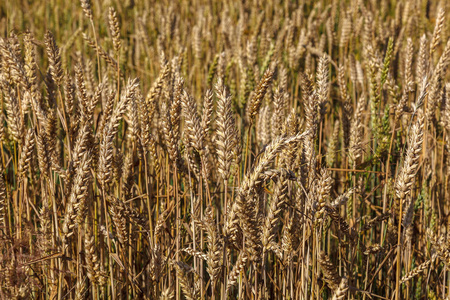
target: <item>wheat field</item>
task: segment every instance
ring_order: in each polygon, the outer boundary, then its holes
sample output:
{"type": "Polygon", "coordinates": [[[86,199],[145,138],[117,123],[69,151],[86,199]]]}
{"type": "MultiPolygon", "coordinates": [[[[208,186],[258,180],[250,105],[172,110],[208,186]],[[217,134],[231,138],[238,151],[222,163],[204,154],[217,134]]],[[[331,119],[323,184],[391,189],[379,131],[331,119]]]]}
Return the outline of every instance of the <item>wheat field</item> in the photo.
{"type": "Polygon", "coordinates": [[[368,299],[450,299],[450,79],[450,3],[444,0],[382,0],[186,1],[95,0],[65,1],[2,0],[0,10],[0,299],[368,299]]]}

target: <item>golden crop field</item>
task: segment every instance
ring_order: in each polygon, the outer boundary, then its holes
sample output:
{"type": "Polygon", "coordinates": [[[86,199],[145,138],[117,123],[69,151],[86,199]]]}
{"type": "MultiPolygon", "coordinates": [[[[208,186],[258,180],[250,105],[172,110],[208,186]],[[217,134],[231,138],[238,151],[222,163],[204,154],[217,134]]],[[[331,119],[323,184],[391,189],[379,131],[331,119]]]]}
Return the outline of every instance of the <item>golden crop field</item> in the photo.
{"type": "Polygon", "coordinates": [[[1,0],[0,13],[0,299],[306,299],[390,299],[450,299],[450,96],[450,2],[443,0],[285,0],[276,1],[136,0],[1,0]]]}

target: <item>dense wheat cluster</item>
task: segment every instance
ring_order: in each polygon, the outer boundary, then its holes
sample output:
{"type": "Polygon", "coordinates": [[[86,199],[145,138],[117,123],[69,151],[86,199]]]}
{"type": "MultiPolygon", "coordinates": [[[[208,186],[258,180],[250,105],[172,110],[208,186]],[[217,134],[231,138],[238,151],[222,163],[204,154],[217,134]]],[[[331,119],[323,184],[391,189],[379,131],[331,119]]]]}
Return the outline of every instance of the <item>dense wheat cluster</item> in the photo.
{"type": "Polygon", "coordinates": [[[46,1],[2,0],[0,6],[0,299],[407,299],[450,299],[450,77],[447,71],[450,60],[450,5],[447,1],[411,0],[185,1],[148,1],[116,0],[46,1]]]}

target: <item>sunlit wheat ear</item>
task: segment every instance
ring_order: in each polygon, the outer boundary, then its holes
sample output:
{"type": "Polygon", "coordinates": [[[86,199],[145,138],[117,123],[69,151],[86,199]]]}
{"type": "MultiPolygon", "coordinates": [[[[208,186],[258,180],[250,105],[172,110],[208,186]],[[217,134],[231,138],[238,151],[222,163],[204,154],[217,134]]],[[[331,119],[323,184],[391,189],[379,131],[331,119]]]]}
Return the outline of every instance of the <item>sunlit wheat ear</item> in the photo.
{"type": "Polygon", "coordinates": [[[19,39],[19,37],[16,32],[15,30],[11,30],[8,34],[8,35],[7,39],[12,51],[17,58],[20,58],[21,56],[21,47],[19,39]]]}
{"type": "Polygon", "coordinates": [[[31,161],[35,143],[34,134],[32,129],[29,129],[26,134],[20,157],[18,167],[18,174],[22,177],[20,178],[25,177],[28,170],[30,166],[30,161],[31,161]]]}
{"type": "Polygon", "coordinates": [[[323,219],[323,215],[325,211],[325,206],[330,194],[331,189],[333,184],[333,179],[331,176],[331,172],[324,168],[323,168],[318,179],[314,182],[314,186],[312,187],[311,192],[310,198],[315,199],[317,207],[316,216],[316,224],[322,223],[323,219]]]}
{"type": "Polygon", "coordinates": [[[161,292],[160,300],[170,300],[174,298],[175,297],[173,287],[168,287],[170,288],[167,288],[161,292]]]}
{"type": "Polygon", "coordinates": [[[117,200],[116,205],[112,205],[110,208],[110,212],[111,216],[114,226],[116,229],[116,236],[121,246],[121,247],[125,247],[128,243],[127,222],[127,221],[124,214],[124,209],[123,205],[124,204],[117,200]]]}
{"type": "Polygon", "coordinates": [[[273,196],[270,203],[269,209],[266,216],[262,230],[262,245],[265,252],[275,240],[275,234],[277,227],[279,224],[279,216],[285,204],[286,199],[288,195],[288,187],[287,174],[283,171],[282,171],[277,181],[274,192],[273,196]]]}
{"type": "Polygon", "coordinates": [[[334,293],[333,296],[332,300],[342,300],[346,299],[347,295],[347,292],[349,287],[347,278],[342,278],[340,283],[338,287],[334,293]]]}
{"type": "MultiPolygon", "coordinates": [[[[296,248],[295,242],[296,238],[295,233],[297,227],[296,223],[298,220],[292,214],[286,217],[284,226],[282,232],[280,252],[282,251],[282,259],[285,264],[289,264],[293,261],[295,253],[294,249],[296,248]]],[[[271,247],[275,254],[277,254],[277,250],[274,250],[279,247],[271,247]]],[[[274,245],[276,244],[271,244],[274,245]]]]}
{"type": "Polygon", "coordinates": [[[223,242],[219,234],[219,232],[214,220],[213,210],[212,207],[208,207],[205,212],[205,224],[207,236],[208,251],[207,254],[207,271],[213,280],[213,284],[215,284],[219,277],[223,261],[222,262],[223,250],[223,242]]]}
{"type": "Polygon", "coordinates": [[[401,281],[403,283],[408,281],[419,275],[429,268],[430,265],[434,259],[434,258],[427,260],[423,263],[418,266],[402,277],[401,281]]]}
{"type": "Polygon", "coordinates": [[[242,182],[234,203],[233,204],[225,226],[226,233],[231,235],[233,239],[236,239],[239,231],[238,224],[244,227],[242,231],[244,235],[252,244],[254,250],[255,257],[249,257],[249,259],[254,259],[258,258],[259,250],[259,243],[258,238],[259,230],[257,230],[258,225],[255,218],[255,209],[254,204],[250,201],[254,194],[254,189],[262,184],[263,180],[262,175],[280,152],[294,143],[304,140],[308,133],[304,133],[289,137],[279,137],[272,141],[266,148],[260,159],[253,168],[250,173],[245,176],[242,182]]]}
{"type": "Polygon", "coordinates": [[[88,292],[88,287],[87,276],[81,276],[81,278],[77,281],[75,291],[75,298],[76,300],[80,300],[85,299],[88,292]]]}
{"type": "Polygon", "coordinates": [[[198,113],[196,101],[188,94],[185,89],[182,96],[182,104],[183,114],[185,118],[185,123],[187,134],[188,139],[191,146],[195,148],[199,152],[203,151],[204,145],[204,132],[201,127],[201,122],[198,113]]]}
{"type": "Polygon", "coordinates": [[[129,196],[133,182],[133,170],[134,158],[132,153],[126,153],[122,168],[121,179],[122,179],[121,184],[121,189],[124,196],[127,197],[129,196]]]}
{"type": "Polygon", "coordinates": [[[101,136],[102,133],[103,135],[103,130],[112,114],[115,101],[116,97],[116,92],[114,91],[110,91],[107,95],[103,110],[103,114],[101,117],[100,122],[96,130],[96,136],[101,136]]]}
{"type": "Polygon", "coordinates": [[[103,285],[105,281],[103,275],[101,274],[99,257],[98,257],[96,249],[95,240],[91,229],[92,225],[87,222],[86,221],[84,236],[85,261],[86,263],[87,275],[89,279],[93,285],[103,285]]]}
{"type": "Polygon", "coordinates": [[[185,297],[189,300],[193,300],[197,299],[197,295],[198,291],[196,290],[192,281],[189,277],[189,273],[191,273],[191,267],[186,264],[182,262],[173,262],[173,264],[172,264],[176,271],[179,277],[180,281],[181,288],[185,297]]]}
{"type": "Polygon", "coordinates": [[[15,89],[13,89],[9,83],[5,81],[1,81],[1,85],[3,92],[5,104],[6,109],[7,119],[6,119],[9,132],[15,141],[22,144],[22,136],[24,129],[24,123],[22,111],[19,105],[15,89]]]}
{"type": "Polygon", "coordinates": [[[407,41],[406,47],[406,51],[404,65],[404,79],[405,85],[408,91],[411,91],[413,88],[413,78],[412,69],[414,50],[413,43],[411,38],[408,38],[407,41]]]}
{"type": "Polygon", "coordinates": [[[50,176],[51,164],[51,157],[50,157],[47,145],[47,137],[45,133],[43,132],[39,132],[36,137],[37,151],[38,158],[39,168],[42,173],[43,178],[47,178],[50,176]]]}
{"type": "Polygon", "coordinates": [[[134,96],[130,98],[128,105],[127,115],[127,119],[129,126],[128,133],[128,137],[129,141],[133,142],[137,141],[141,134],[141,124],[139,116],[138,108],[138,104],[136,96],[139,92],[138,93],[137,88],[134,92],[134,96]]]}
{"type": "Polygon", "coordinates": [[[349,162],[351,166],[355,167],[358,162],[362,156],[364,150],[363,145],[364,129],[364,125],[363,112],[365,108],[366,104],[365,96],[363,94],[358,101],[356,110],[351,123],[350,133],[349,152],[349,162]]]}
{"type": "Polygon", "coordinates": [[[258,113],[262,103],[262,101],[272,81],[274,74],[275,70],[267,69],[255,90],[254,96],[251,98],[248,104],[248,108],[247,113],[249,118],[251,122],[254,122],[254,120],[257,114],[258,113]]]}
{"type": "Polygon", "coordinates": [[[248,261],[247,255],[245,251],[241,251],[238,257],[236,262],[228,276],[227,281],[228,283],[226,289],[226,291],[227,295],[229,291],[236,283],[241,271],[243,271],[246,265],[247,259],[248,261]]]}
{"type": "Polygon", "coordinates": [[[145,101],[148,106],[149,112],[153,113],[153,112],[156,108],[157,103],[156,102],[161,94],[164,82],[169,76],[171,73],[171,65],[168,63],[166,63],[161,71],[158,77],[154,82],[152,87],[149,91],[146,96],[145,101]]]}
{"type": "Polygon", "coordinates": [[[61,56],[59,48],[56,43],[55,39],[51,31],[47,31],[45,37],[45,42],[47,53],[49,60],[49,67],[52,78],[57,86],[61,85],[63,78],[63,72],[61,62],[61,56]]]}
{"type": "Polygon", "coordinates": [[[67,175],[65,183],[66,183],[65,187],[66,191],[65,190],[66,195],[69,195],[72,185],[75,173],[78,167],[85,152],[88,150],[89,144],[90,127],[88,124],[84,124],[79,131],[72,150],[72,158],[67,169],[67,175]]]}
{"type": "Polygon", "coordinates": [[[416,70],[416,82],[418,85],[418,89],[422,88],[421,87],[420,85],[423,79],[428,71],[428,63],[427,35],[423,34],[420,39],[419,51],[418,54],[416,70]]]}
{"type": "MultiPolygon", "coordinates": [[[[117,134],[118,128],[123,117],[127,110],[129,104],[131,100],[135,98],[136,94],[136,91],[138,87],[139,83],[137,79],[128,79],[127,84],[125,88],[122,92],[119,101],[116,106],[113,110],[112,114],[108,121],[104,130],[105,132],[106,127],[110,130],[109,135],[114,136],[117,134]]],[[[105,134],[102,135],[105,136],[105,134]]]]}
{"type": "Polygon", "coordinates": [[[272,127],[271,125],[272,132],[271,133],[272,137],[275,137],[281,134],[282,127],[286,116],[287,100],[289,96],[289,94],[281,89],[278,88],[275,92],[274,95],[273,110],[273,114],[271,120],[272,127]]]}
{"type": "Polygon", "coordinates": [[[38,88],[37,75],[36,51],[33,42],[34,37],[32,33],[26,32],[24,39],[25,51],[25,63],[24,67],[25,69],[26,75],[30,84],[30,91],[33,96],[37,97],[38,88]]]}
{"type": "Polygon", "coordinates": [[[214,111],[213,91],[209,89],[208,89],[205,94],[203,104],[203,108],[201,118],[201,127],[203,128],[204,132],[205,139],[209,139],[210,132],[211,128],[213,111],[214,111]]]}
{"type": "Polygon", "coordinates": [[[218,170],[224,180],[228,180],[230,173],[230,169],[234,159],[233,151],[237,145],[238,141],[236,137],[237,130],[231,104],[231,98],[227,93],[223,83],[219,80],[215,87],[217,99],[217,106],[216,129],[215,136],[216,150],[218,158],[219,169],[218,170]]]}
{"type": "Polygon", "coordinates": [[[437,46],[440,41],[441,37],[441,32],[444,26],[444,23],[446,14],[445,7],[441,5],[440,5],[439,9],[437,13],[436,22],[432,38],[430,45],[430,57],[432,58],[433,53],[434,53],[437,46]]]}
{"type": "Polygon", "coordinates": [[[76,171],[75,177],[64,216],[64,222],[62,228],[64,234],[63,238],[66,243],[73,234],[74,226],[80,226],[85,219],[86,213],[86,203],[89,192],[89,187],[91,176],[90,170],[91,156],[91,152],[85,152],[82,157],[79,165],[76,171]]]}
{"type": "Polygon", "coordinates": [[[109,22],[109,26],[113,41],[113,46],[115,51],[118,52],[121,46],[120,35],[120,30],[119,23],[115,9],[112,7],[110,7],[108,16],[109,22]]]}
{"type": "Polygon", "coordinates": [[[259,113],[260,117],[256,122],[256,132],[257,138],[258,136],[257,142],[263,145],[266,145],[271,139],[271,126],[270,121],[271,109],[269,106],[265,106],[261,108],[259,113]]]}
{"type": "Polygon", "coordinates": [[[20,48],[15,49],[13,45],[6,39],[0,38],[0,53],[2,56],[4,72],[2,72],[4,78],[9,84],[13,82],[25,89],[29,89],[29,83],[26,74],[25,69],[20,57],[17,52],[20,48]]]}
{"type": "Polygon", "coordinates": [[[88,19],[92,20],[93,18],[92,10],[90,0],[80,0],[81,4],[81,6],[85,15],[88,19]]]}
{"type": "MultiPolygon", "coordinates": [[[[423,114],[419,112],[418,118],[414,125],[411,128],[411,130],[408,147],[402,169],[401,170],[397,178],[395,187],[396,191],[396,195],[400,201],[404,201],[407,195],[411,193],[412,187],[414,180],[415,175],[419,167],[419,160],[422,148],[423,138],[423,127],[424,125],[423,114]]],[[[399,203],[402,205],[402,202],[399,203]]]]}
{"type": "Polygon", "coordinates": [[[86,87],[86,83],[84,77],[82,66],[83,65],[79,64],[75,66],[75,78],[77,93],[80,109],[81,107],[81,114],[84,119],[88,119],[87,110],[88,112],[89,102],[89,98],[88,91],[86,87]]]}
{"type": "Polygon", "coordinates": [[[318,105],[320,109],[320,114],[323,116],[327,108],[329,91],[330,86],[329,81],[329,75],[328,66],[329,62],[327,56],[322,56],[319,61],[319,63],[316,78],[316,87],[315,92],[317,93],[317,97],[318,105]]]}

